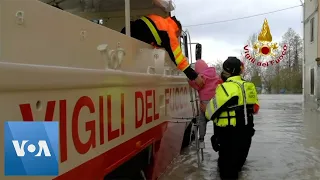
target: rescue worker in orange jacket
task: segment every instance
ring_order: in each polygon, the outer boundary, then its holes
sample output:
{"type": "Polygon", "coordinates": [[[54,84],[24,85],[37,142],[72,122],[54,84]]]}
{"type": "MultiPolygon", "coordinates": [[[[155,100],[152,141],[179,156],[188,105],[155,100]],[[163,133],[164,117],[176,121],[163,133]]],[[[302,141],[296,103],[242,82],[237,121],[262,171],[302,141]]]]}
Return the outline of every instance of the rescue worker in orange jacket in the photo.
{"type": "MultiPolygon", "coordinates": [[[[157,47],[161,47],[165,49],[168,53],[171,59],[176,65],[178,69],[184,72],[188,79],[193,80],[201,87],[203,86],[203,80],[191,67],[189,63],[187,58],[183,54],[180,45],[179,39],[181,34],[182,27],[180,22],[174,17],[170,17],[164,18],[158,15],[147,15],[149,16],[144,16],[137,20],[132,22],[130,27],[131,31],[131,37],[135,38],[139,40],[157,47]]],[[[125,34],[125,28],[123,28],[121,33],[125,34]]]]}

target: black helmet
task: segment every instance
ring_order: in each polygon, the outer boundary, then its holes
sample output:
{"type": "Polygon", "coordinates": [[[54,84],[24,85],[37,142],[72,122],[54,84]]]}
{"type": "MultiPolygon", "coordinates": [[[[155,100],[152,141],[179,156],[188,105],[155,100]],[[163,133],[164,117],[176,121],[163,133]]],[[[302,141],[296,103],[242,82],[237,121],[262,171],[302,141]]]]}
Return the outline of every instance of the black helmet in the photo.
{"type": "Polygon", "coordinates": [[[234,57],[228,57],[227,60],[224,61],[223,66],[223,70],[229,73],[234,76],[235,75],[239,75],[241,73],[241,69],[242,63],[238,58],[234,57]]]}

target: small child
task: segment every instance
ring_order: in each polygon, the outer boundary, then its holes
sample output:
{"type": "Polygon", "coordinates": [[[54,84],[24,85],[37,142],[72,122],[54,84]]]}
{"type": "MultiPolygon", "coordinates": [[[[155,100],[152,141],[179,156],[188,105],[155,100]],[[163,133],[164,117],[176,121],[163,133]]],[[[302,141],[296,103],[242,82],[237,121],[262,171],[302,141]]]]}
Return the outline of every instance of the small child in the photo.
{"type": "MultiPolygon", "coordinates": [[[[188,81],[190,86],[198,91],[199,96],[200,100],[200,106],[206,105],[215,95],[215,91],[217,86],[223,82],[217,73],[214,67],[208,67],[208,66],[205,61],[204,61],[200,59],[196,61],[195,66],[195,71],[203,78],[204,82],[204,86],[201,88],[193,81],[188,81]]],[[[199,125],[199,139],[200,143],[199,144],[200,148],[205,148],[204,139],[206,132],[207,121],[205,117],[205,112],[204,112],[200,110],[199,125]]]]}

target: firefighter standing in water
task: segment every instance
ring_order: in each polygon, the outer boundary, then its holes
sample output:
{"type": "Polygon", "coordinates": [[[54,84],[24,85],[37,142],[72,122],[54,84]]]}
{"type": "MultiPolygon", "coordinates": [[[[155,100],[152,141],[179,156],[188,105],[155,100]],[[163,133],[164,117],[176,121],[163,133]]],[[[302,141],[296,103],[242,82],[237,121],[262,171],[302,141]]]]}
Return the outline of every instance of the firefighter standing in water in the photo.
{"type": "MultiPolygon", "coordinates": [[[[201,88],[204,83],[202,77],[197,74],[190,66],[187,59],[183,54],[181,49],[179,40],[181,33],[182,27],[180,22],[174,17],[170,17],[164,18],[158,15],[147,15],[149,16],[144,16],[139,19],[135,21],[132,21],[130,26],[131,30],[131,37],[135,38],[139,40],[157,47],[161,47],[165,49],[168,53],[172,61],[176,64],[177,68],[185,73],[189,80],[194,80],[201,88]]],[[[121,33],[125,34],[125,28],[123,28],[121,33]]]]}
{"type": "Polygon", "coordinates": [[[214,126],[214,134],[211,138],[211,142],[214,150],[219,153],[218,165],[221,179],[238,179],[238,172],[240,172],[245,162],[251,145],[252,137],[255,132],[254,128],[253,115],[257,113],[259,109],[259,104],[255,85],[242,79],[240,76],[243,70],[243,65],[240,60],[235,57],[229,57],[223,64],[223,72],[221,73],[221,77],[224,82],[216,87],[216,94],[214,98],[210,100],[206,107],[201,108],[206,108],[205,115],[208,120],[213,120],[214,126]]]}

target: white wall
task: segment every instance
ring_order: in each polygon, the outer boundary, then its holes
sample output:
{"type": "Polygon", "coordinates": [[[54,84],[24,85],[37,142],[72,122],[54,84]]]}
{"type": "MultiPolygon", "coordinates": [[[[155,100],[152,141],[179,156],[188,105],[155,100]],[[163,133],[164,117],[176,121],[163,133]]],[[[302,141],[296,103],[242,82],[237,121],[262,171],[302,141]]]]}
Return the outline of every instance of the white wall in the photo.
{"type": "Polygon", "coordinates": [[[305,9],[304,14],[305,12],[304,18],[305,16],[304,29],[304,36],[305,50],[304,48],[305,57],[304,88],[304,94],[305,102],[309,102],[314,105],[316,105],[315,100],[317,96],[317,68],[315,60],[318,56],[318,27],[319,21],[317,8],[318,4],[318,0],[305,0],[305,9]],[[311,90],[310,73],[310,69],[311,69],[314,68],[315,73],[315,95],[310,94],[311,90]],[[310,22],[311,18],[314,18],[314,38],[313,42],[310,42],[311,38],[311,26],[310,22]]]}
{"type": "MultiPolygon", "coordinates": [[[[2,43],[1,38],[1,27],[0,29],[0,62],[1,60],[1,53],[2,55],[1,50],[1,41],[2,43]]],[[[1,26],[1,0],[0,1],[0,28],[1,26]]]]}

